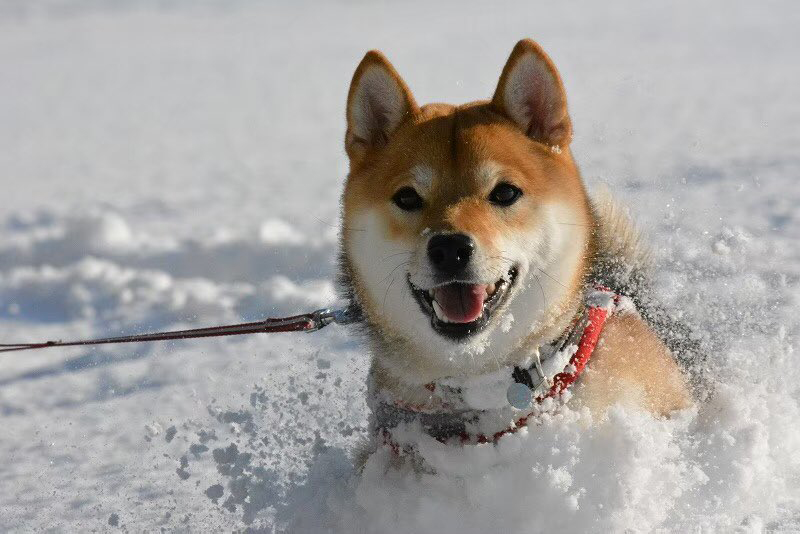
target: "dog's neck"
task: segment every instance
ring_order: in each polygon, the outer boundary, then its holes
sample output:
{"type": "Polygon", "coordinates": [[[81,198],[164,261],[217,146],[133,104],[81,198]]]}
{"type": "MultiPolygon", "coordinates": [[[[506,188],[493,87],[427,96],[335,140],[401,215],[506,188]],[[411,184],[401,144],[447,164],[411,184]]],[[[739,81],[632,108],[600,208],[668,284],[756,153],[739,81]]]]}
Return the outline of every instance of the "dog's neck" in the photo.
{"type": "Polygon", "coordinates": [[[491,352],[491,347],[485,349],[485,354],[491,354],[477,370],[466,376],[454,371],[452,366],[442,366],[430,363],[441,360],[425,355],[425,347],[418,347],[402,340],[388,339],[375,334],[371,339],[373,358],[370,373],[370,387],[382,392],[403,403],[414,406],[424,404],[433,406],[449,404],[444,399],[440,399],[430,391],[430,384],[442,380],[469,380],[494,373],[501,369],[523,365],[529,361],[534,351],[562,337],[570,329],[575,317],[583,310],[583,292],[566,297],[562,305],[551,307],[551,313],[541,321],[541,326],[535,329],[528,335],[522,338],[515,348],[505,355],[499,356],[491,352]],[[395,362],[409,362],[411,355],[416,355],[414,366],[398,366],[395,362]]]}
{"type": "Polygon", "coordinates": [[[385,380],[390,374],[374,367],[370,376],[368,402],[372,412],[371,425],[375,434],[394,449],[413,450],[420,432],[445,444],[455,437],[464,442],[487,443],[526,425],[529,419],[543,410],[549,411],[572,383],[578,379],[589,361],[607,320],[612,314],[636,312],[631,300],[601,286],[593,286],[585,295],[581,308],[558,338],[538,345],[526,359],[513,365],[480,375],[441,378],[418,387],[410,384],[385,380]]]}

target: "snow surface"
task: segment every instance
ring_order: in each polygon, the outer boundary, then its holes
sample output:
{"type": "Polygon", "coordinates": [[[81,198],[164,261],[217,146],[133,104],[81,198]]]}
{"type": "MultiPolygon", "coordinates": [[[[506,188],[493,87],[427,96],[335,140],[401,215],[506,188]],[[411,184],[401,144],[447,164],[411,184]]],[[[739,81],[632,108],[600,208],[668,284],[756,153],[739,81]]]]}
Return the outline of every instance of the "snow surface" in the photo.
{"type": "Polygon", "coordinates": [[[800,227],[800,105],[797,98],[800,12],[795,2],[549,3],[371,3],[342,1],[323,4],[189,1],[11,0],[0,5],[0,340],[11,341],[83,337],[215,324],[307,310],[333,303],[338,197],[347,165],[342,151],[344,102],[351,73],[367,48],[381,48],[388,54],[421,101],[461,102],[490,96],[504,60],[518,38],[531,35],[552,54],[566,81],[576,132],[574,150],[591,189],[605,183],[627,203],[649,234],[659,257],[659,288],[712,344],[719,384],[713,401],[666,421],[620,406],[602,421],[568,409],[492,446],[459,450],[428,442],[421,451],[438,475],[388,470],[384,451],[369,459],[362,478],[354,478],[350,452],[365,436],[365,353],[351,331],[341,327],[310,335],[292,334],[22,353],[0,360],[0,531],[186,531],[407,532],[674,531],[788,531],[800,529],[800,384],[795,347],[799,331],[800,227]]]}

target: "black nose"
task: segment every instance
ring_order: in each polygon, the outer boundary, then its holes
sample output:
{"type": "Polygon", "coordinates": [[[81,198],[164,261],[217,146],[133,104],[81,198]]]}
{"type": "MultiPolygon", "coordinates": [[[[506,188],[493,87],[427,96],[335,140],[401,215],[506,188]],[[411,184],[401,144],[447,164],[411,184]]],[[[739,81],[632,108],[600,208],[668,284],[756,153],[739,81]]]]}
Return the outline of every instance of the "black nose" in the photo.
{"type": "Polygon", "coordinates": [[[445,234],[443,235],[437,235],[431,238],[428,245],[428,257],[433,267],[440,273],[446,275],[454,275],[462,271],[468,264],[474,248],[474,242],[469,236],[462,234],[445,234]]]}

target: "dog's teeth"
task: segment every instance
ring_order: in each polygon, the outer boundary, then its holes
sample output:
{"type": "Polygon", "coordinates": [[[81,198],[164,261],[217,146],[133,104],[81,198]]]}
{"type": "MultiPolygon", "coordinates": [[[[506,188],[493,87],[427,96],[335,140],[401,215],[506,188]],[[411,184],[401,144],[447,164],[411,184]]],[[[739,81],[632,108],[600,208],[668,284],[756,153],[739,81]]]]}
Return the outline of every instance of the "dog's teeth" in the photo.
{"type": "Polygon", "coordinates": [[[450,322],[444,313],[438,302],[434,300],[432,304],[433,304],[433,308],[436,315],[438,319],[444,322],[450,322]]]}
{"type": "Polygon", "coordinates": [[[428,295],[432,298],[434,297],[434,293],[435,294],[433,289],[429,289],[428,291],[428,295]]]}
{"type": "Polygon", "coordinates": [[[493,283],[493,284],[488,285],[486,291],[489,296],[492,296],[496,290],[496,284],[493,283]]]}

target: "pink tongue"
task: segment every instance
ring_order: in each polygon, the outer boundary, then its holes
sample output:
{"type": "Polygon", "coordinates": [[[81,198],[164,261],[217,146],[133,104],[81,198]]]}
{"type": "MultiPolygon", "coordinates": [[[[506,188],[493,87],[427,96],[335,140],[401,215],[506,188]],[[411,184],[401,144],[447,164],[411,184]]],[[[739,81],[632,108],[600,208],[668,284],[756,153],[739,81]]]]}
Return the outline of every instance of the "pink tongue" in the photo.
{"type": "Polygon", "coordinates": [[[487,285],[467,284],[450,284],[434,289],[434,298],[443,311],[445,316],[452,322],[461,323],[467,323],[475,321],[481,316],[484,302],[487,297],[487,285]]]}

